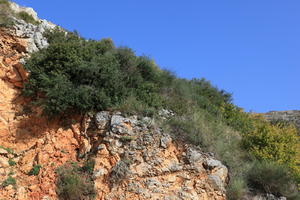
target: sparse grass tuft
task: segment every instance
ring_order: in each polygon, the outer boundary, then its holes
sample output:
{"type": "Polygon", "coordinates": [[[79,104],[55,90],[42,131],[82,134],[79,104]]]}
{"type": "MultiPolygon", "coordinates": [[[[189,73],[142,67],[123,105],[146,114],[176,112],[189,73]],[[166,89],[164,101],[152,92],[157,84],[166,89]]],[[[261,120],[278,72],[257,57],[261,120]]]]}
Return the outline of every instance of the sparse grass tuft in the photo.
{"type": "Polygon", "coordinates": [[[120,139],[121,142],[129,142],[135,139],[135,137],[131,136],[121,136],[120,139]]]}
{"type": "Polygon", "coordinates": [[[20,11],[22,12],[17,13],[17,17],[23,20],[28,23],[29,23],[36,25],[40,23],[34,19],[31,15],[24,11],[20,11]]]}
{"type": "Polygon", "coordinates": [[[248,182],[250,186],[259,190],[266,193],[271,193],[278,196],[284,196],[289,199],[293,199],[299,197],[297,185],[293,180],[288,169],[284,166],[274,162],[257,162],[253,167],[247,174],[248,182]]]}
{"type": "Polygon", "coordinates": [[[245,184],[247,184],[244,178],[236,178],[231,181],[226,190],[227,195],[229,200],[238,200],[242,199],[242,197],[246,194],[247,190],[246,191],[247,185],[245,184]]]}
{"type": "Polygon", "coordinates": [[[15,186],[16,185],[16,181],[15,178],[11,177],[13,176],[8,176],[8,178],[2,183],[2,187],[6,187],[10,185],[15,186]]]}
{"type": "Polygon", "coordinates": [[[95,198],[96,194],[93,181],[90,173],[87,173],[75,163],[69,163],[57,168],[56,173],[57,173],[56,190],[59,199],[64,200],[75,200],[82,199],[91,200],[95,198]]]}
{"type": "Polygon", "coordinates": [[[33,176],[37,176],[39,174],[40,170],[42,167],[42,166],[38,164],[39,165],[34,165],[32,169],[29,171],[28,175],[33,176]]]}
{"type": "Polygon", "coordinates": [[[15,166],[16,164],[16,162],[10,158],[9,158],[8,162],[10,166],[15,166]]]}

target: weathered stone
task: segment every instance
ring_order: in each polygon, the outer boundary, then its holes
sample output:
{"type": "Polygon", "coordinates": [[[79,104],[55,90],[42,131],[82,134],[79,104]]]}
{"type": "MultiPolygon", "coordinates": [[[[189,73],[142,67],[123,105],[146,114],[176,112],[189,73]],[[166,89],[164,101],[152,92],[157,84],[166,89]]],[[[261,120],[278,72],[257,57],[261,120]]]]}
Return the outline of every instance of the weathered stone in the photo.
{"type": "Polygon", "coordinates": [[[96,169],[94,172],[93,176],[96,178],[98,178],[109,173],[108,172],[106,169],[102,168],[99,169],[96,169]]]}
{"type": "Polygon", "coordinates": [[[192,148],[188,148],[186,152],[186,156],[190,164],[195,164],[197,162],[203,162],[204,159],[202,154],[200,154],[202,153],[192,148]]]}
{"type": "Polygon", "coordinates": [[[109,112],[101,111],[103,112],[98,112],[95,116],[95,122],[98,129],[102,130],[106,129],[107,125],[108,126],[110,119],[110,114],[109,112]]]}
{"type": "Polygon", "coordinates": [[[210,175],[208,180],[209,180],[210,183],[215,190],[219,190],[223,191],[225,190],[224,185],[224,184],[219,176],[210,175]]]}
{"type": "Polygon", "coordinates": [[[225,166],[219,161],[212,158],[209,158],[205,160],[204,166],[209,170],[210,170],[211,175],[216,176],[220,178],[223,185],[220,186],[220,188],[225,187],[224,183],[226,182],[228,175],[228,170],[226,166],[225,166]]]}
{"type": "Polygon", "coordinates": [[[28,199],[27,192],[25,188],[23,187],[19,187],[17,190],[17,199],[19,200],[23,200],[28,199]]]}
{"type": "Polygon", "coordinates": [[[10,166],[8,160],[8,158],[1,156],[0,157],[0,168],[6,168],[10,166]]]}
{"type": "Polygon", "coordinates": [[[35,52],[39,50],[48,46],[48,44],[47,40],[43,35],[44,32],[49,29],[54,29],[55,25],[45,20],[37,20],[41,22],[37,25],[29,24],[22,20],[18,19],[14,19],[15,22],[14,25],[16,33],[17,36],[26,39],[27,43],[27,51],[30,53],[35,52]]]}
{"type": "Polygon", "coordinates": [[[166,149],[166,147],[167,149],[169,145],[172,141],[171,137],[169,135],[162,137],[160,140],[160,145],[161,147],[166,149]]]}

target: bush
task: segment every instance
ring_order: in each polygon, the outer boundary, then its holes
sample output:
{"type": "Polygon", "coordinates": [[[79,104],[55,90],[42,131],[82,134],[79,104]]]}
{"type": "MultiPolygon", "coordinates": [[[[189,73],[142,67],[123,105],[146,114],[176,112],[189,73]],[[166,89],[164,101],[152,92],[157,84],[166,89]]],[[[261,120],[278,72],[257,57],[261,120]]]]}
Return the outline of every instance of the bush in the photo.
{"type": "Polygon", "coordinates": [[[16,164],[16,163],[13,159],[9,158],[8,162],[10,166],[15,166],[16,164]]]}
{"type": "Polygon", "coordinates": [[[31,175],[37,176],[39,173],[42,166],[38,164],[39,165],[34,165],[32,169],[28,172],[28,175],[33,176],[31,175]]]}
{"type": "Polygon", "coordinates": [[[86,161],[82,167],[81,170],[86,173],[93,174],[94,169],[95,165],[95,161],[94,159],[90,159],[86,161]]]}
{"type": "Polygon", "coordinates": [[[36,25],[40,23],[34,19],[33,16],[32,16],[26,12],[24,11],[20,11],[22,12],[17,13],[17,17],[20,19],[21,19],[28,23],[34,24],[36,25]]]}
{"type": "Polygon", "coordinates": [[[12,21],[11,17],[13,13],[10,7],[10,4],[8,0],[0,0],[0,26],[8,27],[12,25],[13,25],[13,19],[12,21]]]}
{"type": "Polygon", "coordinates": [[[159,107],[162,103],[160,96],[158,94],[158,78],[159,70],[150,59],[143,57],[138,57],[128,50],[115,48],[111,41],[106,39],[101,41],[84,40],[74,33],[70,33],[66,34],[57,30],[52,33],[47,33],[50,43],[49,47],[33,54],[24,67],[30,72],[29,80],[25,87],[24,94],[33,97],[34,101],[44,108],[45,113],[52,116],[64,113],[75,112],[83,113],[95,110],[103,110],[111,108],[122,103],[131,95],[144,104],[153,107],[159,107]]]}
{"type": "Polygon", "coordinates": [[[299,158],[300,154],[299,141],[299,136],[297,135],[297,131],[295,127],[290,125],[278,124],[271,124],[256,117],[254,125],[255,127],[251,133],[244,135],[243,142],[244,147],[254,155],[258,159],[264,161],[272,161],[280,164],[284,164],[288,166],[299,180],[300,175],[299,158]]]}
{"type": "Polygon", "coordinates": [[[21,19],[28,23],[29,23],[36,25],[40,23],[34,19],[31,15],[24,11],[18,12],[20,13],[16,13],[11,9],[10,5],[10,1],[6,0],[0,0],[0,26],[7,27],[12,27],[10,26],[14,25],[14,20],[11,18],[15,17],[19,19],[21,19]]]}
{"type": "Polygon", "coordinates": [[[56,170],[57,175],[57,179],[56,184],[57,188],[56,191],[59,198],[59,199],[68,200],[90,200],[95,198],[96,194],[93,181],[92,180],[91,175],[88,173],[83,172],[83,171],[77,164],[73,163],[71,163],[63,165],[56,170]]]}
{"type": "Polygon", "coordinates": [[[10,185],[15,186],[16,185],[16,181],[12,176],[8,176],[8,178],[2,183],[2,187],[6,187],[10,185]]]}
{"type": "Polygon", "coordinates": [[[280,165],[274,162],[257,162],[249,172],[247,176],[248,180],[250,186],[259,190],[266,193],[271,193],[278,196],[284,196],[290,199],[294,198],[299,197],[297,185],[296,183],[291,180],[293,180],[288,169],[284,165],[280,165]]]}
{"type": "Polygon", "coordinates": [[[238,200],[242,199],[242,198],[247,192],[247,184],[245,179],[243,178],[236,178],[231,181],[226,190],[226,193],[229,200],[238,200]]]}

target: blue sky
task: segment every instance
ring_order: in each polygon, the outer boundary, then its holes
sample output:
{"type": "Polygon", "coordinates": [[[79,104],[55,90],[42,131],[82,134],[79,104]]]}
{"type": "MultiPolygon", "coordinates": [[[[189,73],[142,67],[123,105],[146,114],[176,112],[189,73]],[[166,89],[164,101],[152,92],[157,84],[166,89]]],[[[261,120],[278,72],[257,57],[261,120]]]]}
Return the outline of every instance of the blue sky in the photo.
{"type": "Polygon", "coordinates": [[[15,0],[18,4],[33,7],[38,13],[40,18],[44,18],[69,30],[77,30],[83,36],[87,38],[99,39],[108,37],[113,39],[117,45],[127,46],[135,50],[138,55],[144,54],[153,58],[160,67],[172,70],[180,77],[189,78],[197,78],[204,77],[220,88],[233,93],[234,103],[248,111],[263,112],[274,110],[283,110],[300,109],[300,89],[299,85],[300,73],[300,1],[296,0],[283,1],[279,0],[211,0],[207,1],[195,0],[184,1],[180,0],[93,0],[79,1],[57,0],[15,0]]]}

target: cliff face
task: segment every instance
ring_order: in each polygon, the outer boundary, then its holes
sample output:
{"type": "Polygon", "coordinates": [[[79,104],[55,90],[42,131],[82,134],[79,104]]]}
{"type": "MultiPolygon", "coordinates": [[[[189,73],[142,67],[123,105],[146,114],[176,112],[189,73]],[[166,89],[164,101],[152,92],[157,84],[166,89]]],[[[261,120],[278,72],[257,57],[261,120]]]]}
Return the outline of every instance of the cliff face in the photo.
{"type": "MultiPolygon", "coordinates": [[[[220,200],[225,199],[225,188],[228,175],[228,169],[219,161],[195,147],[179,143],[173,140],[169,134],[162,131],[152,119],[134,116],[125,118],[121,113],[100,112],[94,115],[87,115],[83,117],[75,116],[71,119],[73,125],[66,127],[61,126],[63,119],[58,119],[50,121],[41,114],[40,108],[33,108],[29,113],[28,106],[29,100],[21,96],[21,90],[28,74],[21,65],[28,53],[36,51],[47,46],[47,42],[41,34],[47,29],[55,26],[43,19],[39,25],[28,24],[21,20],[17,20],[13,29],[0,29],[0,165],[0,199],[17,199],[21,200],[32,199],[58,199],[56,192],[56,178],[55,169],[69,161],[80,162],[85,159],[91,157],[95,159],[95,166],[93,174],[97,195],[96,199],[213,199],[220,200]],[[39,173],[35,177],[28,174],[35,166],[41,166],[39,173]],[[4,185],[8,181],[12,181],[13,184],[4,185]],[[16,181],[15,185],[12,180],[16,181]]],[[[33,11],[29,9],[29,14],[33,11]]]]}

